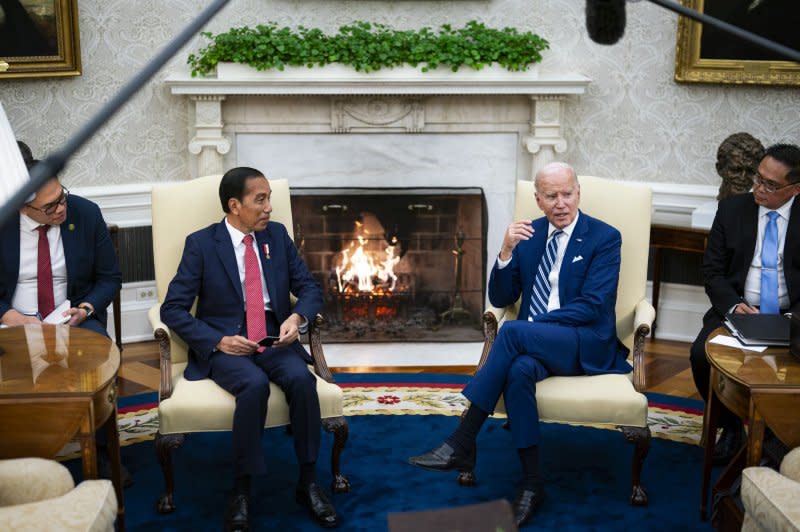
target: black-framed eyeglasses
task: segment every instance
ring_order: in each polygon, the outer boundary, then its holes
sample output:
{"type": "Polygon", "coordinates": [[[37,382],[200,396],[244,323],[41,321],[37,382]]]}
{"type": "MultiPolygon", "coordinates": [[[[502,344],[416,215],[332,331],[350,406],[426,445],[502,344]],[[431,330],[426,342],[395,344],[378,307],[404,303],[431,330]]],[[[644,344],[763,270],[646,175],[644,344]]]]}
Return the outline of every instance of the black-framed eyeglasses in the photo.
{"type": "Polygon", "coordinates": [[[69,190],[62,185],[62,192],[60,197],[55,201],[46,204],[41,207],[36,207],[30,204],[25,205],[28,207],[41,212],[49,216],[53,214],[58,208],[60,206],[65,204],[69,195],[69,190]]]}
{"type": "Polygon", "coordinates": [[[771,181],[764,180],[759,173],[753,175],[752,181],[754,186],[762,186],[764,190],[768,193],[774,193],[782,189],[798,184],[793,182],[785,185],[778,185],[771,181]]]}

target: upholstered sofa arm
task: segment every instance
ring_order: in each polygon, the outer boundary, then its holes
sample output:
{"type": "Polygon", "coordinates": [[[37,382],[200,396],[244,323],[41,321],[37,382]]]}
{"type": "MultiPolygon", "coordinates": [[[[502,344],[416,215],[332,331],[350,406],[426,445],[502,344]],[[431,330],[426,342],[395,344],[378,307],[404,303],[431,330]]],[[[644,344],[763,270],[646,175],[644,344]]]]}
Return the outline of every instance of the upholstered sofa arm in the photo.
{"type": "Polygon", "coordinates": [[[100,532],[113,531],[117,512],[117,500],[111,480],[88,480],[83,482],[62,496],[41,501],[0,508],[0,528],[17,532],[39,532],[45,530],[65,530],[87,532],[100,532]]]}
{"type": "Polygon", "coordinates": [[[644,333],[647,334],[652,329],[652,325],[655,319],[656,313],[655,309],[649,301],[643,298],[636,306],[634,312],[634,330],[637,331],[643,326],[645,326],[649,329],[644,333]]]}
{"type": "Polygon", "coordinates": [[[20,459],[0,460],[0,530],[6,530],[38,532],[42,530],[62,530],[95,532],[113,530],[117,512],[117,500],[112,483],[108,480],[87,480],[75,487],[72,477],[66,467],[56,461],[38,458],[22,458],[20,459]]]}
{"type": "Polygon", "coordinates": [[[800,447],[798,447],[786,454],[781,463],[780,472],[783,476],[790,478],[796,482],[800,483],[800,447]]]}
{"type": "Polygon", "coordinates": [[[21,458],[19,459],[0,460],[0,507],[17,505],[49,499],[61,496],[74,488],[73,478],[65,466],[55,461],[41,458],[21,458]]]}
{"type": "Polygon", "coordinates": [[[800,498],[800,483],[789,478],[770,468],[764,467],[751,467],[744,469],[742,475],[741,495],[745,512],[745,516],[742,531],[790,530],[800,530],[800,507],[797,503],[800,498]]]}

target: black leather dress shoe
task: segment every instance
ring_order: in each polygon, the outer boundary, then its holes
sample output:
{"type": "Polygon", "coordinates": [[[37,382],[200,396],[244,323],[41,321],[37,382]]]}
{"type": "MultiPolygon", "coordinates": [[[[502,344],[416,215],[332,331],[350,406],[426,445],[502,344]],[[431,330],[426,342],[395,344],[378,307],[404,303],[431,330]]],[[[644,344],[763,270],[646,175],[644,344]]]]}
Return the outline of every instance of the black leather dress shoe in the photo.
{"type": "Polygon", "coordinates": [[[474,469],[476,458],[476,452],[474,446],[468,456],[463,456],[459,454],[448,443],[442,443],[440,446],[426,453],[409,458],[408,462],[413,465],[429,470],[442,471],[454,470],[463,471],[470,471],[474,469]]]}
{"type": "Polygon", "coordinates": [[[723,429],[719,439],[715,445],[712,460],[713,466],[724,466],[728,464],[745,444],[746,440],[746,434],[742,425],[737,425],[734,427],[727,427],[723,429]]]}
{"type": "Polygon", "coordinates": [[[298,487],[296,491],[296,502],[307,509],[318,524],[324,528],[332,528],[338,526],[339,523],[335,508],[321,487],[316,483],[312,483],[305,487],[298,487]]]}
{"type": "Polygon", "coordinates": [[[242,494],[237,494],[232,497],[227,510],[225,520],[224,532],[245,532],[249,531],[249,500],[247,496],[242,494]]]}
{"type": "Polygon", "coordinates": [[[520,527],[528,522],[542,504],[545,496],[543,487],[540,486],[534,489],[525,488],[521,490],[513,504],[513,509],[515,521],[518,527],[520,527]]]}

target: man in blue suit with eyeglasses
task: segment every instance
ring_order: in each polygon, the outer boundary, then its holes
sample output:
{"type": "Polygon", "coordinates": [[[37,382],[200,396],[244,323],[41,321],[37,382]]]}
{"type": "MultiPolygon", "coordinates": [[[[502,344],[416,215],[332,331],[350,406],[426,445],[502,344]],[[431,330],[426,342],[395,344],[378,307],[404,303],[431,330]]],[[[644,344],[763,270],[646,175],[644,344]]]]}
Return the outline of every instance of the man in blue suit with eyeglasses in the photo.
{"type": "Polygon", "coordinates": [[[565,376],[631,372],[626,360],[628,351],[616,336],[615,306],[620,266],[621,235],[618,230],[579,211],[580,189],[575,170],[563,163],[551,163],[542,168],[535,177],[535,198],[545,216],[536,220],[519,220],[509,225],[489,281],[489,300],[496,308],[511,305],[521,297],[522,304],[517,319],[503,324],[485,363],[462,392],[471,404],[458,427],[439,447],[408,460],[411,464],[430,470],[473,470],[476,459],[476,437],[486,418],[492,413],[499,398],[503,394],[514,444],[522,465],[523,485],[512,506],[517,526],[527,523],[544,500],[543,484],[539,477],[538,456],[539,422],[536,398],[536,383],[552,375],[565,376]]]}
{"type": "MultiPolygon", "coordinates": [[[[54,176],[42,185],[31,200],[20,208],[19,215],[11,218],[0,229],[0,324],[11,326],[38,323],[65,301],[69,300],[69,307],[62,317],[69,325],[82,327],[107,336],[107,308],[121,287],[121,275],[115,251],[105,222],[98,206],[85,198],[71,194],[54,176]]],[[[31,169],[38,161],[32,159],[25,162],[31,169]]]]}

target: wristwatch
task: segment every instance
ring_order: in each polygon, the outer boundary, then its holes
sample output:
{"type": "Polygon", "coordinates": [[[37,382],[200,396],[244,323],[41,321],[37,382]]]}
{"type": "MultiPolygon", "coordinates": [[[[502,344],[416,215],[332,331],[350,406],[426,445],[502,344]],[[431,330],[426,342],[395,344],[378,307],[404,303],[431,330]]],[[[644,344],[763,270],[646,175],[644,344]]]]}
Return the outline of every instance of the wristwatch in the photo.
{"type": "Polygon", "coordinates": [[[90,318],[94,313],[93,309],[89,304],[85,303],[80,303],[77,308],[79,308],[85,310],[87,314],[86,315],[86,319],[90,318]]]}

